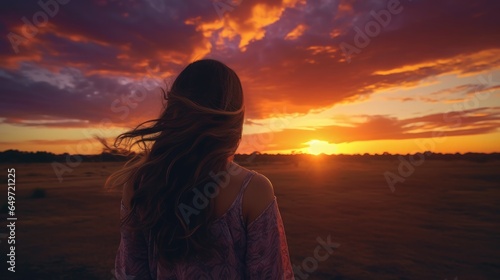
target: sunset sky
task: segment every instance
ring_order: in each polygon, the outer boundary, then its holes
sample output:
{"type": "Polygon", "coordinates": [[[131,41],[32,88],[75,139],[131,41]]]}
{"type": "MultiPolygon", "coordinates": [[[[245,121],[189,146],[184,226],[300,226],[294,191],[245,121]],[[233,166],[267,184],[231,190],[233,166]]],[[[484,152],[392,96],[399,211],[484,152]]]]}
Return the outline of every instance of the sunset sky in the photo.
{"type": "Polygon", "coordinates": [[[270,0],[215,1],[207,0],[171,1],[149,0],[111,1],[42,0],[46,7],[39,6],[38,1],[3,0],[0,4],[0,120],[0,151],[10,149],[88,154],[101,153],[101,146],[93,139],[94,135],[111,138],[146,120],[157,117],[162,109],[160,86],[170,83],[187,64],[201,58],[216,58],[234,69],[242,81],[246,106],[244,135],[238,152],[287,153],[294,152],[338,154],[370,153],[461,152],[500,152],[500,1],[362,0],[270,0]]]}

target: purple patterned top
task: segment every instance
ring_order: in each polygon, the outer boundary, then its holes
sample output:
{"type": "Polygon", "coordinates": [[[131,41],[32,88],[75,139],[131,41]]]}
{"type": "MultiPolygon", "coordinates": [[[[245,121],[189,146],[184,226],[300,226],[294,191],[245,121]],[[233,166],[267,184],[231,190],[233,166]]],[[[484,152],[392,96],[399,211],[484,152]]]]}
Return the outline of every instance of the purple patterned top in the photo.
{"type": "MultiPolygon", "coordinates": [[[[243,194],[250,180],[256,172],[252,171],[247,175],[235,200],[225,214],[218,218],[212,226],[212,231],[217,239],[225,245],[223,251],[219,252],[217,256],[210,261],[205,263],[200,262],[180,263],[172,267],[162,267],[154,255],[156,249],[151,243],[148,234],[129,231],[121,227],[121,238],[115,261],[115,275],[117,279],[136,279],[167,279],[171,280],[192,279],[280,279],[285,280],[294,279],[294,274],[291,266],[285,232],[276,197],[256,219],[246,226],[242,216],[242,200],[243,194]]],[[[124,217],[127,211],[122,201],[120,217],[124,217]]],[[[131,223],[135,222],[136,216],[132,216],[131,223]]]]}

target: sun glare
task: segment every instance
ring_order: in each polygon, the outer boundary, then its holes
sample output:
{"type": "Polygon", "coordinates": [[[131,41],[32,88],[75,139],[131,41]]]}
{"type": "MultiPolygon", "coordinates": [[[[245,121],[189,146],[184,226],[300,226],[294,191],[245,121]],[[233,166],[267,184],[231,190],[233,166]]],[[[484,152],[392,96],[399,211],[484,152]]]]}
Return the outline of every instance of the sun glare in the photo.
{"type": "Polygon", "coordinates": [[[325,141],[313,139],[314,140],[309,141],[304,144],[309,144],[308,153],[313,155],[326,154],[332,154],[336,152],[336,145],[325,141]]]}

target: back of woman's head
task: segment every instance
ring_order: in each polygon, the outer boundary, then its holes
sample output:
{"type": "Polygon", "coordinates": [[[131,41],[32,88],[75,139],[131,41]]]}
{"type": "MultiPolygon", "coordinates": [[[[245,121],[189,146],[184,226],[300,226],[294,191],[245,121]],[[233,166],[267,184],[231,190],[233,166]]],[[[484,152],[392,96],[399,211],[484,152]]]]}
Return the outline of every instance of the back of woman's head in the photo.
{"type": "Polygon", "coordinates": [[[210,59],[205,59],[194,62],[187,66],[178,76],[171,87],[171,91],[176,92],[196,103],[207,108],[226,111],[237,111],[243,106],[243,98],[242,89],[239,78],[234,71],[222,63],[218,61],[210,59]]]}
{"type": "Polygon", "coordinates": [[[123,184],[131,184],[135,192],[130,202],[131,214],[122,222],[126,222],[134,212],[141,218],[136,230],[151,231],[153,240],[160,255],[160,261],[168,263],[189,259],[195,256],[202,257],[209,257],[216,246],[210,235],[210,225],[214,218],[212,202],[201,206],[195,200],[195,194],[204,193],[207,185],[213,183],[210,174],[220,172],[226,168],[229,157],[235,153],[241,137],[244,117],[242,86],[239,79],[234,71],[222,63],[215,60],[206,59],[191,63],[179,74],[168,91],[164,92],[166,107],[159,118],[142,124],[133,130],[120,135],[115,142],[115,147],[120,147],[124,141],[127,148],[137,145],[140,149],[138,155],[126,164],[123,169],[111,175],[107,182],[108,186],[119,186],[123,184]]]}

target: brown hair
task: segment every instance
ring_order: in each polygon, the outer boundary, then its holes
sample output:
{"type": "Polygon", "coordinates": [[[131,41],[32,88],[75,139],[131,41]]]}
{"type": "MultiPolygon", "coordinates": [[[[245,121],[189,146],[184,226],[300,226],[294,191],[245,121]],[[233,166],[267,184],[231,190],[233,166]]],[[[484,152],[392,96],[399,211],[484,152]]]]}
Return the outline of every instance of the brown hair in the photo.
{"type": "Polygon", "coordinates": [[[142,123],[134,129],[118,136],[113,144],[115,148],[131,151],[135,145],[140,151],[118,171],[112,174],[105,183],[107,187],[122,187],[126,184],[132,184],[134,191],[130,204],[130,213],[122,220],[122,224],[129,220],[131,215],[138,215],[139,224],[133,229],[145,232],[151,231],[152,240],[157,248],[161,262],[168,263],[190,259],[195,256],[208,257],[217,248],[208,228],[215,217],[212,203],[186,222],[179,208],[180,204],[193,205],[194,193],[195,188],[199,189],[211,181],[210,172],[216,173],[225,170],[228,158],[234,154],[241,138],[244,118],[243,93],[239,78],[234,71],[219,61],[207,59],[190,63],[177,77],[168,92],[163,91],[167,104],[159,118],[142,123]]]}

